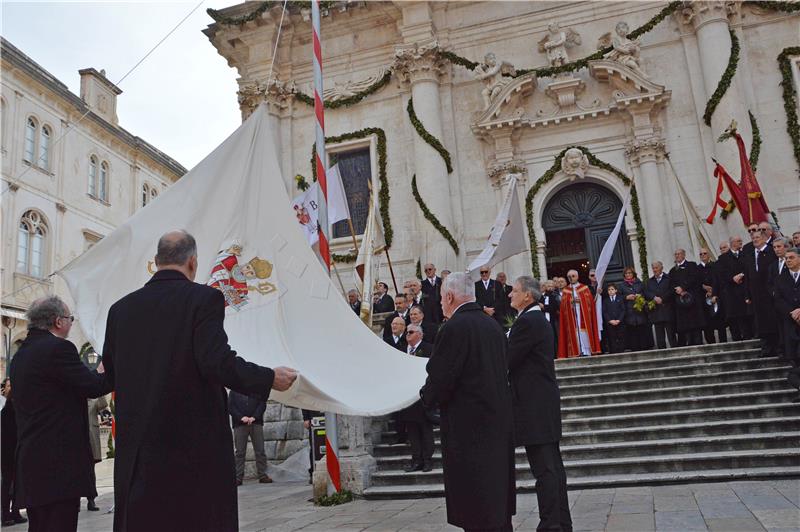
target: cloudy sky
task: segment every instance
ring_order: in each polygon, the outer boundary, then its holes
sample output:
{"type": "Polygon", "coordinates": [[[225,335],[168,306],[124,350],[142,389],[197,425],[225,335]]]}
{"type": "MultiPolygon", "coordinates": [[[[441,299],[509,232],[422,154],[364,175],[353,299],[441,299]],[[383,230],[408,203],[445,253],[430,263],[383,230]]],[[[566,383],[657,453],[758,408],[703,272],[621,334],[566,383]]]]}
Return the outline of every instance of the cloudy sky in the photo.
{"type": "MultiPolygon", "coordinates": [[[[239,0],[205,0],[195,12],[151,55],[119,85],[123,92],[118,98],[118,117],[122,126],[168,154],[190,169],[227,137],[241,123],[236,97],[236,71],[229,67],[201,31],[212,21],[205,11],[209,7],[217,9],[236,4],[239,0]]],[[[79,94],[79,69],[90,67],[105,69],[108,78],[115,83],[200,2],[195,0],[188,2],[2,2],[2,35],[17,47],[68,86],[72,92],[79,94]]]]}

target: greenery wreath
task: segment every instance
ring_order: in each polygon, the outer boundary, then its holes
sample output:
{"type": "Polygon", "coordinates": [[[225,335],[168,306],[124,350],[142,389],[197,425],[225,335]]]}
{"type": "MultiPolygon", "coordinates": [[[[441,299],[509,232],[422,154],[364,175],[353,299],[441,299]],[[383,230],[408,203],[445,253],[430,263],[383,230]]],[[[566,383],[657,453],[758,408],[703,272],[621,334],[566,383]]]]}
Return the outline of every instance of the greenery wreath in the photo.
{"type": "Polygon", "coordinates": [[[732,28],[730,31],[731,47],[729,59],[727,66],[714,92],[706,105],[703,117],[704,122],[707,126],[711,126],[711,119],[713,114],[730,85],[734,76],[736,71],[740,53],[740,46],[738,38],[732,28]]]}
{"type": "MultiPolygon", "coordinates": [[[[389,210],[390,196],[387,169],[386,136],[383,129],[375,127],[370,127],[336,136],[326,137],[326,143],[336,143],[351,140],[365,138],[375,134],[377,138],[378,166],[380,188],[378,195],[380,213],[384,231],[384,237],[388,248],[392,246],[393,234],[389,210]]],[[[317,181],[316,166],[316,146],[315,143],[312,147],[311,164],[313,181],[317,181]]],[[[338,262],[354,262],[356,257],[352,254],[342,255],[333,254],[332,259],[338,262]]]]}
{"type": "Polygon", "coordinates": [[[422,211],[424,216],[434,227],[448,242],[457,255],[460,253],[458,244],[450,232],[441,223],[425,204],[419,193],[416,183],[416,174],[414,174],[411,182],[412,190],[412,194],[422,211]]]}
{"type": "MultiPolygon", "coordinates": [[[[800,124],[798,123],[797,104],[795,89],[793,85],[793,80],[790,57],[800,55],[800,46],[792,46],[784,49],[779,55],[777,59],[782,79],[780,83],[783,90],[784,107],[787,120],[787,130],[791,140],[795,159],[800,165],[800,124]]],[[[794,3],[795,8],[800,10],[800,3],[794,3]]]]}
{"type": "Polygon", "coordinates": [[[413,103],[413,98],[409,98],[407,107],[407,111],[411,122],[416,131],[424,141],[440,154],[445,163],[448,173],[452,173],[453,169],[449,152],[438,139],[426,130],[424,126],[418,118],[414,110],[413,103]]]}
{"type": "Polygon", "coordinates": [[[645,231],[641,219],[640,208],[636,189],[631,179],[615,167],[597,158],[585,147],[576,145],[565,148],[556,156],[553,164],[534,184],[527,194],[525,202],[526,212],[526,222],[529,235],[533,276],[538,279],[541,275],[537,255],[537,241],[534,227],[533,208],[533,199],[543,185],[551,181],[556,174],[561,168],[561,162],[567,150],[573,148],[578,148],[588,157],[590,164],[613,174],[621,180],[624,185],[631,187],[631,206],[633,213],[639,248],[639,261],[642,272],[647,272],[647,252],[645,231]]]}

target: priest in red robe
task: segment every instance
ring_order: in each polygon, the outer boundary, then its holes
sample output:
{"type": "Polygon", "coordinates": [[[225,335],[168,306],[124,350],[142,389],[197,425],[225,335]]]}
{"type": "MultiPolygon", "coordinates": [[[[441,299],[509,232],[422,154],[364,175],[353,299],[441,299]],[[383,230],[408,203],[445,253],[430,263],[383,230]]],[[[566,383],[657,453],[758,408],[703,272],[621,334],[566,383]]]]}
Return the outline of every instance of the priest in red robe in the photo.
{"type": "Polygon", "coordinates": [[[560,321],[557,356],[563,358],[581,356],[589,356],[594,353],[600,353],[601,351],[596,312],[594,301],[589,287],[578,282],[578,273],[574,270],[570,270],[567,275],[569,285],[562,289],[560,311],[560,321]]]}

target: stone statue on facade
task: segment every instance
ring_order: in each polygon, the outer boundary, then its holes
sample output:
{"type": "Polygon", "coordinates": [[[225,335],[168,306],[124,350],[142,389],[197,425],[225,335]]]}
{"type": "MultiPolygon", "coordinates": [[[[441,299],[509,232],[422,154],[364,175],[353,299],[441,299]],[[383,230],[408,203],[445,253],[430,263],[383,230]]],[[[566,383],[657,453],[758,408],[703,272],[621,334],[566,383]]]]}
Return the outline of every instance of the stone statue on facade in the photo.
{"type": "Polygon", "coordinates": [[[489,108],[491,102],[501,91],[506,86],[511,82],[516,73],[514,66],[505,61],[498,62],[494,53],[490,52],[485,55],[484,62],[479,64],[474,70],[476,78],[483,81],[485,85],[482,93],[484,104],[484,110],[489,108]]]}
{"type": "Polygon", "coordinates": [[[546,53],[550,66],[556,67],[561,66],[569,62],[569,57],[567,53],[567,47],[575,46],[581,44],[581,39],[579,34],[575,31],[569,28],[562,30],[558,22],[554,22],[548,25],[548,33],[538,44],[540,53],[546,53]]]}
{"type": "Polygon", "coordinates": [[[587,155],[579,149],[574,147],[568,149],[564,155],[561,162],[561,170],[569,177],[570,181],[574,181],[576,177],[579,178],[584,178],[589,165],[589,161],[587,155]]]}
{"type": "Polygon", "coordinates": [[[617,62],[627,67],[641,75],[646,76],[645,72],[641,69],[639,55],[640,57],[640,38],[632,40],[627,37],[629,27],[626,22],[622,21],[616,24],[615,29],[615,34],[611,39],[612,50],[604,55],[604,58],[617,62]]]}
{"type": "Polygon", "coordinates": [[[376,83],[383,79],[389,69],[383,66],[376,74],[359,81],[349,81],[342,83],[334,81],[333,87],[327,88],[323,90],[323,100],[327,102],[334,102],[349,98],[369,88],[376,83]]]}

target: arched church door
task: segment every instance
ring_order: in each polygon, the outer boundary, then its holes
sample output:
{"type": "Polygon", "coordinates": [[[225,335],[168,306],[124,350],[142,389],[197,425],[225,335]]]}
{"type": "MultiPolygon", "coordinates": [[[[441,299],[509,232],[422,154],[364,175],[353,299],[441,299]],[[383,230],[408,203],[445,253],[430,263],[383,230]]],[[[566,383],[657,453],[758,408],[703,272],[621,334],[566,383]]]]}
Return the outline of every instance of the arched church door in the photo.
{"type": "MultiPolygon", "coordinates": [[[[577,270],[582,283],[588,283],[588,271],[596,266],[599,255],[617,220],[622,204],[621,200],[610,190],[600,185],[592,183],[579,183],[568,186],[561,190],[547,203],[543,214],[542,225],[545,232],[547,245],[546,250],[547,277],[560,276],[565,277],[570,268],[577,270]]],[[[625,266],[634,265],[630,244],[624,222],[605,276],[605,281],[618,281],[622,279],[622,271],[625,266]]]]}

